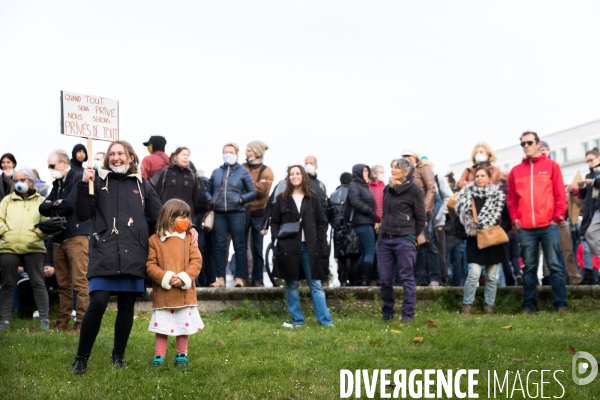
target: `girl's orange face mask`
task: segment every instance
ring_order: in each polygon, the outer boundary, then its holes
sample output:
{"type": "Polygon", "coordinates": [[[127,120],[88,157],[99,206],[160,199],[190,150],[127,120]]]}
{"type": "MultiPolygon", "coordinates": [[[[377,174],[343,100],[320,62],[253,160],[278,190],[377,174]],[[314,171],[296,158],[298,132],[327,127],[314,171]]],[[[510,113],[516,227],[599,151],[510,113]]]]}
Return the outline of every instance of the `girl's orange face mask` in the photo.
{"type": "Polygon", "coordinates": [[[175,231],[182,233],[187,231],[190,225],[190,224],[189,220],[185,219],[187,220],[180,220],[176,221],[173,227],[174,227],[175,231]]]}

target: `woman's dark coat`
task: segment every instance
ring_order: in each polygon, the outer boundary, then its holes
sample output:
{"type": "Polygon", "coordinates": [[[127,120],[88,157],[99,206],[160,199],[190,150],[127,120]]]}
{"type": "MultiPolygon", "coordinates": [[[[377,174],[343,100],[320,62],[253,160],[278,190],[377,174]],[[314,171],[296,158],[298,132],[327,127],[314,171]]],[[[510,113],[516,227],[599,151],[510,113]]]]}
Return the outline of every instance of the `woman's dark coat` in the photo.
{"type": "Polygon", "coordinates": [[[189,168],[182,168],[176,165],[171,165],[162,169],[152,177],[150,181],[163,204],[169,200],[176,198],[182,200],[188,204],[193,214],[197,204],[200,194],[199,187],[199,183],[193,171],[189,168]]]}
{"type": "Polygon", "coordinates": [[[365,167],[368,168],[365,164],[358,164],[353,167],[352,174],[352,180],[349,186],[348,193],[348,206],[350,206],[350,215],[346,215],[349,219],[352,215],[352,227],[360,225],[373,225],[377,222],[377,218],[375,210],[375,200],[373,195],[369,188],[369,184],[364,180],[363,173],[365,167]]]}
{"type": "MultiPolygon", "coordinates": [[[[296,222],[300,220],[300,214],[297,209],[294,199],[290,195],[286,202],[279,194],[272,212],[271,219],[271,227],[272,241],[277,240],[275,256],[274,275],[279,278],[286,280],[294,280],[305,279],[305,275],[300,263],[302,236],[301,232],[291,238],[285,239],[277,239],[280,226],[289,222],[296,222]]],[[[320,257],[326,249],[327,222],[317,195],[310,199],[305,196],[302,201],[301,211],[302,217],[301,227],[304,231],[310,266],[312,280],[323,280],[328,278],[319,263],[320,257]]]]}
{"type": "MultiPolygon", "coordinates": [[[[464,229],[464,226],[457,217],[457,224],[459,237],[466,237],[466,246],[467,262],[483,265],[499,264],[505,260],[505,245],[503,244],[492,246],[482,249],[478,248],[476,236],[466,236],[464,229]]],[[[506,202],[505,200],[501,216],[501,220],[497,223],[508,233],[511,229],[511,222],[506,202]]],[[[477,213],[479,214],[485,203],[485,198],[474,198],[477,213]]]]}
{"type": "Polygon", "coordinates": [[[396,236],[411,236],[415,238],[422,232],[426,224],[426,213],[423,190],[411,181],[393,187],[388,185],[384,188],[383,209],[383,216],[380,228],[380,235],[386,234],[396,236]]]}
{"type": "Polygon", "coordinates": [[[585,177],[585,179],[591,179],[595,181],[591,186],[589,185],[584,188],[579,189],[580,196],[583,200],[582,220],[580,228],[580,235],[584,237],[591,223],[595,212],[600,209],[600,196],[594,200],[593,195],[593,189],[600,190],[600,179],[595,179],[596,175],[591,167],[589,173],[585,177]]]}
{"type": "Polygon", "coordinates": [[[140,173],[128,175],[112,173],[100,167],[94,183],[94,195],[88,195],[88,183],[80,182],[77,186],[77,190],[74,211],[76,219],[80,221],[86,221],[91,219],[91,232],[89,252],[89,262],[87,278],[125,274],[145,278],[149,234],[146,216],[152,221],[156,221],[160,209],[162,205],[156,193],[148,181],[142,178],[140,173]]]}

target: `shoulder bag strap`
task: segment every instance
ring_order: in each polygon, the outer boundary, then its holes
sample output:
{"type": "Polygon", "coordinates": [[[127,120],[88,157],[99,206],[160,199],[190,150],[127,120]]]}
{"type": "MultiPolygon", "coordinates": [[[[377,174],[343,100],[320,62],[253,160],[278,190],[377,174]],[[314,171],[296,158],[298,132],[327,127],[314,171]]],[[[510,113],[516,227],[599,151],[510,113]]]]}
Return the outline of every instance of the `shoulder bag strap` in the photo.
{"type": "Polygon", "coordinates": [[[260,169],[259,172],[257,179],[257,182],[259,182],[262,174],[263,172],[267,167],[263,164],[260,169]]]}
{"type": "MultiPolygon", "coordinates": [[[[213,204],[213,208],[212,210],[213,212],[216,208],[216,206],[224,188],[226,181],[229,177],[226,172],[225,175],[225,176],[222,182],[219,192],[215,201],[213,204]]],[[[234,171],[230,172],[233,173],[233,172],[234,171]]]]}

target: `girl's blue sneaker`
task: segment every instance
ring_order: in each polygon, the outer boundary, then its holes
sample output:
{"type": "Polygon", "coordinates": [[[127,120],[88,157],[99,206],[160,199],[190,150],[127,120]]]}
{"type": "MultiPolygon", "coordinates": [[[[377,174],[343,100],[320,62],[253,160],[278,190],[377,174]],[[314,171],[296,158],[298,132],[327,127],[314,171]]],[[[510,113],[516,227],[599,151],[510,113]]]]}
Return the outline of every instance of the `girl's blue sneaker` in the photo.
{"type": "Polygon", "coordinates": [[[153,360],[152,364],[151,364],[150,368],[153,369],[163,366],[165,361],[163,357],[159,356],[156,356],[153,360]]]}
{"type": "Polygon", "coordinates": [[[175,360],[175,367],[183,367],[187,366],[188,362],[188,357],[184,354],[177,354],[175,360]]]}

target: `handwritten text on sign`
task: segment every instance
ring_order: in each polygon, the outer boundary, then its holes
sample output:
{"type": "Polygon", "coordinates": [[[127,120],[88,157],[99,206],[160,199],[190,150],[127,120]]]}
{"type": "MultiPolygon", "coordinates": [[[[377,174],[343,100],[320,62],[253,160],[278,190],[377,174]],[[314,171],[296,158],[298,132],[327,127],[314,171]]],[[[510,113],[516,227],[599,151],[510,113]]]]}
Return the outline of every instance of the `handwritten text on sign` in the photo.
{"type": "Polygon", "coordinates": [[[118,125],[119,121],[118,114],[118,101],[102,97],[61,91],[62,125],[61,133],[72,136],[84,137],[99,140],[114,141],[118,140],[118,125]]]}

